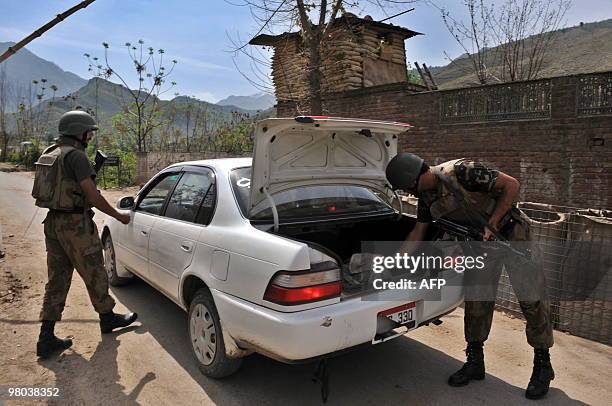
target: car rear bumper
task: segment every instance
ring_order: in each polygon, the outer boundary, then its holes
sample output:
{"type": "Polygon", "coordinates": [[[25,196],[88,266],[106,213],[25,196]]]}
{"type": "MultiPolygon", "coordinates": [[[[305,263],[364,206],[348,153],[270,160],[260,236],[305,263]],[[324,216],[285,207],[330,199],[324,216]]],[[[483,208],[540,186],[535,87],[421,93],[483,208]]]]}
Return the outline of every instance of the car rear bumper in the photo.
{"type": "Polygon", "coordinates": [[[345,299],[338,303],[298,312],[284,313],[263,307],[216,290],[211,290],[225,331],[224,338],[230,336],[238,347],[254,351],[284,362],[292,362],[314,358],[344,350],[362,344],[372,342],[381,330],[377,318],[379,312],[413,301],[417,302],[416,311],[416,325],[445,314],[463,302],[463,290],[459,282],[441,289],[441,300],[424,300],[425,296],[424,292],[414,291],[406,292],[406,300],[398,301],[383,300],[390,295],[386,292],[379,293],[380,300],[364,300],[359,297],[345,299]]]}

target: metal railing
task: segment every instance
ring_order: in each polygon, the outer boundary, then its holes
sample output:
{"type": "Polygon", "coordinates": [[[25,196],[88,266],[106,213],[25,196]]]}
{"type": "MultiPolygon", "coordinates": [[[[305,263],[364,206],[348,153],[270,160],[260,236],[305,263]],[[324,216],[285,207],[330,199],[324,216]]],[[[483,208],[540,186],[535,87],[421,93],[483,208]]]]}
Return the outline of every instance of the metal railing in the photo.
{"type": "Polygon", "coordinates": [[[577,116],[594,116],[612,114],[612,72],[606,74],[602,74],[583,76],[579,78],[577,86],[577,116]]]}
{"type": "Polygon", "coordinates": [[[440,100],[440,120],[442,124],[454,124],[482,122],[522,120],[534,120],[549,119],[551,115],[551,80],[525,82],[463,89],[442,93],[440,100]]]}

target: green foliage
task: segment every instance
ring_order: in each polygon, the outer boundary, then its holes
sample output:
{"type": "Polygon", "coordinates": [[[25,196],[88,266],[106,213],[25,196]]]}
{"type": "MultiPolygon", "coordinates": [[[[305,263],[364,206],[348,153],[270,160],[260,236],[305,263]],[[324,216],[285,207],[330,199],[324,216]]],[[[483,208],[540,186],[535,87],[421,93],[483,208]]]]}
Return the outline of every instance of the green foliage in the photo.
{"type": "Polygon", "coordinates": [[[233,155],[245,155],[253,151],[253,143],[251,138],[252,128],[252,124],[247,122],[244,122],[231,126],[226,127],[220,130],[212,141],[214,151],[221,151],[233,155]]]}
{"type": "Polygon", "coordinates": [[[41,148],[40,141],[36,139],[32,139],[32,144],[22,146],[19,150],[8,153],[8,160],[13,163],[24,166],[28,169],[32,170],[36,161],[37,161],[41,154],[41,148]]]}
{"type": "Polygon", "coordinates": [[[425,84],[422,79],[417,70],[415,66],[414,68],[411,63],[407,61],[407,81],[410,83],[419,85],[423,85],[425,84]]]}
{"type": "Polygon", "coordinates": [[[41,151],[38,142],[36,142],[30,147],[25,149],[22,155],[22,164],[28,168],[33,169],[35,163],[41,155],[41,151]]]}
{"type": "Polygon", "coordinates": [[[138,107],[135,102],[128,106],[124,106],[123,111],[117,114],[112,117],[112,127],[117,132],[124,144],[128,144],[132,147],[138,147],[138,149],[144,151],[144,147],[150,143],[150,139],[153,135],[152,131],[143,136],[139,129],[143,124],[143,119],[152,130],[164,124],[166,120],[162,116],[159,104],[156,103],[138,107]],[[132,112],[138,109],[142,114],[136,114],[132,112]]]}
{"type": "Polygon", "coordinates": [[[133,140],[126,139],[116,132],[106,132],[102,129],[98,131],[96,143],[92,142],[88,145],[87,152],[89,158],[93,161],[96,153],[96,149],[98,149],[108,156],[115,156],[119,158],[120,162],[120,172],[118,167],[106,167],[98,174],[97,183],[99,187],[119,187],[133,185],[135,180],[137,161],[135,150],[135,144],[133,140]]]}
{"type": "Polygon", "coordinates": [[[421,85],[425,85],[425,84],[419,74],[414,71],[409,71],[411,70],[407,71],[407,79],[409,83],[421,85]]]}
{"type": "Polygon", "coordinates": [[[17,151],[12,151],[7,154],[7,160],[12,163],[17,164],[21,163],[20,162],[20,153],[17,151]]]}

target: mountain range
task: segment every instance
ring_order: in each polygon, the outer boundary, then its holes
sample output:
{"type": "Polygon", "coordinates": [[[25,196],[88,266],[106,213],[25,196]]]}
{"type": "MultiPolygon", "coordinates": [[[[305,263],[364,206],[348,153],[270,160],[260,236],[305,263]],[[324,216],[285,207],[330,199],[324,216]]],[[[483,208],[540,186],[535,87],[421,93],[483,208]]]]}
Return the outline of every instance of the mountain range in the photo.
{"type": "MultiPolygon", "coordinates": [[[[77,93],[79,100],[85,100],[91,102],[95,88],[90,87],[88,81],[71,72],[65,71],[54,63],[39,57],[24,47],[0,65],[6,72],[7,81],[12,84],[13,91],[9,94],[7,111],[14,111],[21,99],[27,95],[33,80],[45,79],[47,88],[44,99],[52,98],[53,92],[49,90],[51,85],[55,85],[59,89],[54,93],[57,98],[57,106],[62,106],[61,97],[77,93]]],[[[230,96],[217,103],[220,107],[219,111],[240,110],[244,112],[248,111],[254,113],[272,108],[276,102],[273,96],[261,93],[248,96],[230,96]]],[[[105,93],[98,97],[99,105],[105,112],[118,111],[118,105],[115,96],[105,93]],[[111,96],[107,101],[106,96],[111,96]]],[[[0,53],[4,52],[8,47],[15,44],[11,42],[0,42],[0,53]]],[[[110,83],[103,91],[106,91],[113,87],[110,83]]]]}
{"type": "MultiPolygon", "coordinates": [[[[612,19],[597,22],[581,24],[578,26],[561,29],[556,32],[554,38],[545,55],[539,77],[550,77],[612,70],[612,19]]],[[[464,54],[445,66],[439,67],[429,67],[440,89],[448,89],[469,86],[478,84],[470,59],[464,54]]],[[[496,76],[499,72],[499,62],[494,56],[500,48],[496,47],[488,50],[490,63],[489,70],[496,76]]]]}
{"type": "MultiPolygon", "coordinates": [[[[100,78],[92,78],[85,85],[67,97],[57,97],[43,101],[33,108],[34,112],[47,123],[46,127],[53,133],[53,129],[63,113],[74,108],[78,108],[95,113],[100,128],[112,128],[113,118],[116,114],[121,112],[123,106],[133,100],[130,92],[126,87],[100,78]]],[[[184,130],[188,125],[192,125],[198,113],[201,120],[206,120],[209,129],[214,129],[242,118],[257,118],[259,114],[270,113],[243,109],[235,106],[221,106],[185,96],[178,96],[171,100],[162,100],[156,99],[159,104],[162,117],[170,119],[175,128],[184,130]]],[[[9,117],[9,125],[15,126],[14,120],[9,117]]]]}
{"type": "Polygon", "coordinates": [[[266,110],[272,108],[276,103],[275,97],[269,94],[265,93],[258,93],[248,96],[236,96],[232,95],[216,103],[217,105],[226,106],[230,105],[239,107],[243,109],[251,110],[260,111],[266,110]]]}
{"type": "MultiPolygon", "coordinates": [[[[53,85],[59,87],[55,96],[65,96],[79,89],[87,83],[86,80],[71,72],[65,71],[54,63],[46,60],[37,56],[28,50],[23,48],[4,62],[0,67],[5,70],[7,79],[14,89],[9,100],[9,110],[13,110],[18,103],[22,95],[27,95],[28,90],[33,80],[47,79],[47,88],[46,95],[48,99],[52,94],[48,86],[53,85]]],[[[12,42],[0,42],[0,53],[5,51],[8,47],[15,44],[12,42]]]]}

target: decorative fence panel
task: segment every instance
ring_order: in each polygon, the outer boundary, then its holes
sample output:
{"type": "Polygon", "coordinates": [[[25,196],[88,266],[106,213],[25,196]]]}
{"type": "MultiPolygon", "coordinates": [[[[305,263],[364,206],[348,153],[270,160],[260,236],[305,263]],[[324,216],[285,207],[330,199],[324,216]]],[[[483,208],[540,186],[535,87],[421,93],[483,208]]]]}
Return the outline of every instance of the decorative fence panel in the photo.
{"type": "Polygon", "coordinates": [[[577,116],[594,116],[612,114],[612,72],[604,75],[592,75],[580,77],[578,81],[577,90],[577,116]]]}
{"type": "Polygon", "coordinates": [[[522,120],[541,120],[549,119],[551,114],[551,83],[549,79],[544,81],[526,82],[472,88],[468,88],[442,93],[440,101],[440,120],[442,124],[454,124],[482,122],[522,120]]]}

